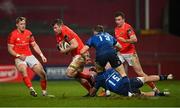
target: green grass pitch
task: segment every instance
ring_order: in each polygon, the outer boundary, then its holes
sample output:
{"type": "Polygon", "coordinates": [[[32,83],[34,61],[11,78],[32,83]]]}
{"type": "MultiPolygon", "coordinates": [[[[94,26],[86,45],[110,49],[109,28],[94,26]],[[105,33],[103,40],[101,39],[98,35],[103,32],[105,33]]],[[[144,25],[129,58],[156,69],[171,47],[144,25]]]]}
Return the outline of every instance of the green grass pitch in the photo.
{"type": "MultiPolygon", "coordinates": [[[[101,107],[108,107],[113,106],[118,107],[122,106],[126,107],[131,106],[137,106],[135,107],[142,106],[151,106],[151,107],[155,106],[159,107],[166,106],[173,106],[175,107],[180,106],[180,81],[170,81],[158,82],[157,85],[161,90],[165,89],[169,89],[171,93],[171,95],[167,97],[137,97],[130,98],[126,97],[119,96],[114,94],[110,97],[81,97],[86,94],[86,93],[85,89],[81,87],[79,83],[75,81],[49,81],[48,84],[48,89],[49,93],[54,95],[57,97],[53,98],[45,97],[41,96],[41,92],[39,84],[39,82],[34,81],[33,84],[35,88],[38,93],[38,97],[34,97],[30,96],[28,91],[26,87],[25,87],[23,83],[0,83],[0,106],[3,107],[9,107],[13,106],[20,107],[20,106],[25,107],[27,106],[30,107],[34,106],[39,107],[58,107],[62,106],[63,107],[67,106],[72,107],[94,107],[92,106],[101,107]]],[[[140,90],[146,91],[150,91],[151,90],[149,87],[145,86],[140,90]]]]}

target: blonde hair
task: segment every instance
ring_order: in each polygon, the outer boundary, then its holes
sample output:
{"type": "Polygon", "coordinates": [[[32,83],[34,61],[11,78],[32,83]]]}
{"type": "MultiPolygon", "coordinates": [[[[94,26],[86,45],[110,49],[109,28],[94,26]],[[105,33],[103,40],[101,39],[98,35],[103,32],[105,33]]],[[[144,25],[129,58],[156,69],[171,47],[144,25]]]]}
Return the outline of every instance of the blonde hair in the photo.
{"type": "Polygon", "coordinates": [[[16,24],[20,22],[21,21],[25,20],[26,22],[26,18],[24,17],[17,17],[16,20],[16,24]]]}

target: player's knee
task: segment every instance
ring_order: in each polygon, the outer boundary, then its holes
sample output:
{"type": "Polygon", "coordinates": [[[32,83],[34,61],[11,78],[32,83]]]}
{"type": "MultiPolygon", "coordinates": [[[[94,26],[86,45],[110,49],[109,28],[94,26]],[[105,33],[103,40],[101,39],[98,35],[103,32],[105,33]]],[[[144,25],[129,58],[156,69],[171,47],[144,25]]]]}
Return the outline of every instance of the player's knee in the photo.
{"type": "Polygon", "coordinates": [[[19,65],[21,66],[17,66],[19,67],[17,68],[19,72],[22,72],[20,73],[24,76],[28,76],[27,73],[27,67],[22,65],[19,65]]]}
{"type": "Polygon", "coordinates": [[[36,64],[33,66],[33,70],[38,71],[42,71],[43,69],[42,65],[38,64],[36,64]]]}
{"type": "Polygon", "coordinates": [[[75,77],[72,73],[66,72],[66,76],[70,78],[74,78],[75,77]]]}
{"type": "Polygon", "coordinates": [[[66,76],[70,78],[72,78],[76,77],[76,76],[75,72],[71,71],[72,70],[67,70],[66,72],[66,76]]]}

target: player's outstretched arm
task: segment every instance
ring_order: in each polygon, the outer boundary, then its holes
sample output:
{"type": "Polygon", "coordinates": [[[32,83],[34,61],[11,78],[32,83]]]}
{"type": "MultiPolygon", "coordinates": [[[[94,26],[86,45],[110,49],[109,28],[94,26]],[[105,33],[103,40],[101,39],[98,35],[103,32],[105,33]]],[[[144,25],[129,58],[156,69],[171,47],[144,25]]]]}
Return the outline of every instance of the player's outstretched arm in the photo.
{"type": "Polygon", "coordinates": [[[40,48],[36,42],[34,41],[32,42],[31,43],[31,44],[36,53],[40,56],[43,62],[46,63],[47,61],[46,57],[44,56],[40,48]]]}

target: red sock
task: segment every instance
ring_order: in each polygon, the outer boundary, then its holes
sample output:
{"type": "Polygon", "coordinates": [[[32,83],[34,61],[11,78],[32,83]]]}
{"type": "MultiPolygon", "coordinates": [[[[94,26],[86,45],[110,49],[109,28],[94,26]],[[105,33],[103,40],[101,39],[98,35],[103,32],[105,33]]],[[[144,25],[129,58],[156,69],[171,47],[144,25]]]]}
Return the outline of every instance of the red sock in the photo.
{"type": "Polygon", "coordinates": [[[43,90],[46,90],[47,85],[47,81],[46,80],[42,80],[40,81],[41,85],[41,89],[43,90]]]}
{"type": "Polygon", "coordinates": [[[28,78],[30,77],[23,77],[23,80],[25,84],[28,88],[32,87],[32,84],[30,79],[28,78]]]}
{"type": "Polygon", "coordinates": [[[156,86],[154,82],[147,82],[147,83],[153,90],[156,86]]]}
{"type": "Polygon", "coordinates": [[[90,83],[86,80],[81,82],[80,82],[83,87],[87,89],[88,93],[90,91],[91,87],[90,83]]]}
{"type": "Polygon", "coordinates": [[[91,77],[91,75],[90,74],[86,74],[82,72],[79,72],[78,75],[79,78],[90,79],[91,77]]]}

